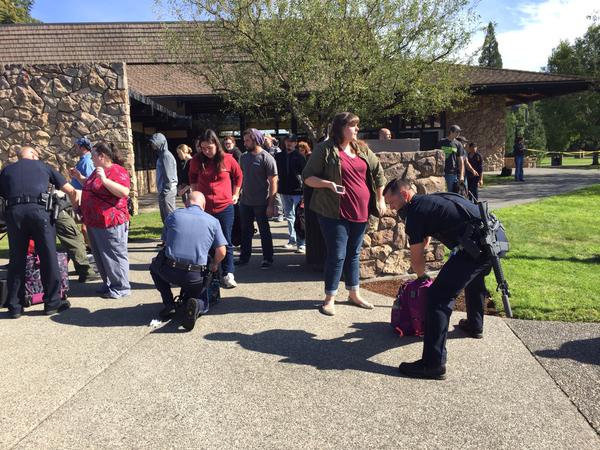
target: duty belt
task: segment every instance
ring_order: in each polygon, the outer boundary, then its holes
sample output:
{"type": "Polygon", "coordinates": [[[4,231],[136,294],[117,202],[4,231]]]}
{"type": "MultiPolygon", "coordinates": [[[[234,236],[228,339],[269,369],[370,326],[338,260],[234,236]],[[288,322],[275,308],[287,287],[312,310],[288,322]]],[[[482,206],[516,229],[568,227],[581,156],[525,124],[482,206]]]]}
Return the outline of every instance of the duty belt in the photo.
{"type": "Polygon", "coordinates": [[[183,270],[190,272],[199,272],[201,273],[207,271],[207,266],[203,265],[198,265],[179,262],[165,256],[165,264],[170,267],[183,270]]]}
{"type": "Polygon", "coordinates": [[[48,194],[44,193],[36,196],[25,195],[9,198],[6,203],[7,207],[10,207],[22,204],[29,204],[33,203],[38,204],[45,206],[47,201],[48,194]]]}

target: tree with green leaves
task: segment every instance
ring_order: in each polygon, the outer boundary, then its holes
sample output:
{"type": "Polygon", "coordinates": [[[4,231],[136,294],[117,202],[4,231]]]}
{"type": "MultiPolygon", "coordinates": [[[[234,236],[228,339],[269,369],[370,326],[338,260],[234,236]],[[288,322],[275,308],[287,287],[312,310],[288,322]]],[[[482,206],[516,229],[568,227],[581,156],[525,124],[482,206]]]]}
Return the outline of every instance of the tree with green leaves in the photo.
{"type": "MultiPolygon", "coordinates": [[[[587,150],[600,150],[600,83],[597,82],[600,78],[600,23],[595,22],[588,29],[582,38],[577,38],[573,44],[566,41],[561,42],[552,52],[545,70],[550,73],[577,75],[596,81],[592,89],[560,97],[546,99],[541,102],[541,110],[548,141],[549,151],[565,151],[571,148],[587,150]]],[[[598,153],[594,153],[593,165],[598,165],[598,153]]]]}
{"type": "Polygon", "coordinates": [[[481,54],[479,58],[479,66],[491,68],[502,68],[503,66],[502,58],[500,53],[495,33],[496,24],[494,22],[490,21],[487,27],[483,45],[481,50],[481,54]]]}
{"type": "Polygon", "coordinates": [[[506,147],[507,153],[511,152],[517,136],[523,136],[528,148],[538,150],[545,150],[547,146],[546,137],[546,132],[539,109],[538,101],[528,104],[523,104],[515,106],[507,110],[506,123],[506,147]]]}
{"type": "Polygon", "coordinates": [[[30,13],[33,6],[34,0],[0,0],[0,23],[4,24],[19,23],[30,23],[39,22],[39,21],[31,17],[30,13]]]}
{"type": "Polygon", "coordinates": [[[213,90],[221,94],[236,112],[268,116],[292,114],[311,138],[316,140],[325,133],[328,122],[336,112],[350,110],[361,116],[364,122],[374,125],[396,114],[419,118],[448,109],[465,99],[468,94],[461,68],[455,65],[467,44],[474,29],[476,16],[468,0],[279,0],[164,0],[166,7],[188,27],[185,32],[170,31],[168,40],[172,51],[188,69],[204,77],[213,90]]]}

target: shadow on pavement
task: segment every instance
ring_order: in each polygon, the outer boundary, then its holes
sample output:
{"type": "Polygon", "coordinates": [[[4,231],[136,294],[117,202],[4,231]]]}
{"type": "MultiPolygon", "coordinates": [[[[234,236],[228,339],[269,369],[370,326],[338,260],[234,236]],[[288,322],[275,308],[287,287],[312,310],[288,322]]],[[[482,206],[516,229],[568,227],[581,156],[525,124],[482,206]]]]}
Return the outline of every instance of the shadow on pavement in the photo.
{"type": "MultiPolygon", "coordinates": [[[[213,333],[206,335],[205,339],[213,341],[229,341],[236,342],[244,349],[267,354],[278,355],[283,357],[279,362],[312,366],[320,370],[355,370],[385,375],[397,376],[397,367],[385,365],[369,360],[375,356],[392,349],[421,341],[419,337],[407,337],[401,338],[394,334],[388,322],[371,322],[369,323],[354,323],[350,328],[354,330],[334,339],[316,339],[316,335],[302,330],[288,330],[278,329],[261,332],[254,334],[232,333],[213,333]]],[[[456,334],[451,332],[449,338],[456,334]]]]}
{"type": "Polygon", "coordinates": [[[564,343],[558,350],[551,349],[536,351],[535,355],[539,357],[558,359],[571,359],[585,364],[596,365],[600,365],[600,337],[588,339],[577,340],[564,343]]]}
{"type": "Polygon", "coordinates": [[[51,316],[51,320],[66,325],[85,327],[117,327],[148,326],[151,320],[157,316],[161,306],[160,304],[139,304],[134,306],[119,308],[111,308],[94,311],[92,312],[86,308],[72,307],[63,313],[51,316]]]}

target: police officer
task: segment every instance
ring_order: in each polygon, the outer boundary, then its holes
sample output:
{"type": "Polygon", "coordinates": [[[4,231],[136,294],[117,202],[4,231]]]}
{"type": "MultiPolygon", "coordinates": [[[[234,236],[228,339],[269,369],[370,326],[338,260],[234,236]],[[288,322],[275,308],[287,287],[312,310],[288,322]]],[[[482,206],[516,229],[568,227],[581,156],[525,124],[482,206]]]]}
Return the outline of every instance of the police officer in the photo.
{"type": "Polygon", "coordinates": [[[206,201],[203,194],[197,191],[192,191],[189,196],[186,208],[177,209],[166,218],[163,235],[165,246],[153,260],[150,269],[151,275],[157,289],[161,295],[164,307],[158,315],[163,319],[170,319],[175,313],[175,304],[170,284],[179,285],[185,294],[186,301],[184,316],[182,323],[183,327],[188,330],[193,330],[197,318],[207,307],[200,298],[204,285],[207,269],[214,273],[218,272],[219,266],[226,254],[227,241],[223,235],[219,221],[204,211],[206,201]],[[214,250],[214,255],[209,266],[207,266],[210,250],[214,250]]]}
{"type": "Polygon", "coordinates": [[[459,321],[459,327],[473,338],[481,338],[483,327],[483,305],[486,293],[484,277],[491,271],[491,260],[489,256],[472,257],[461,247],[467,226],[473,219],[465,213],[479,218],[479,211],[476,205],[458,195],[449,193],[426,195],[416,195],[410,183],[399,178],[388,183],[384,190],[385,201],[405,220],[405,230],[410,244],[411,266],[419,278],[425,278],[425,250],[432,236],[451,249],[456,249],[441,270],[428,291],[424,343],[422,359],[411,363],[402,363],[399,368],[403,375],[416,378],[444,379],[446,372],[446,343],[449,321],[457,295],[464,288],[468,319],[459,321]]]}
{"type": "Polygon", "coordinates": [[[6,201],[6,218],[9,241],[8,297],[7,301],[10,317],[19,318],[22,314],[23,308],[20,302],[24,295],[26,257],[29,240],[33,239],[40,258],[40,272],[45,294],[44,296],[45,314],[50,315],[62,311],[70,307],[69,302],[60,298],[60,275],[56,252],[56,236],[50,213],[45,210],[45,202],[41,195],[46,193],[50,183],[67,194],[74,203],[76,199],[75,190],[62,175],[48,165],[36,159],[36,153],[32,147],[24,146],[17,151],[18,161],[5,167],[0,174],[0,194],[6,201]]]}

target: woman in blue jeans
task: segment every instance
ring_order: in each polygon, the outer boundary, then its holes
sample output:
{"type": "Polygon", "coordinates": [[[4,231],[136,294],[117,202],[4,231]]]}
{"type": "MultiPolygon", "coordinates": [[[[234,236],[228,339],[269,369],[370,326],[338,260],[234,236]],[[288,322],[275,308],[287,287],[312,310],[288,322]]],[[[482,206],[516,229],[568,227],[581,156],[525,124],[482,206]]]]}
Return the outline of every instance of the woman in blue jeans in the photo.
{"type": "Polygon", "coordinates": [[[373,309],[372,305],[361,297],[359,290],[359,255],[370,214],[380,216],[386,209],[383,192],[386,181],[378,158],[365,144],[357,140],[359,118],[351,113],[345,112],[336,115],[332,122],[331,137],[316,147],[303,172],[303,177],[306,185],[314,189],[309,208],[318,214],[319,223],[327,248],[327,255],[325,263],[325,300],[319,311],[332,317],[335,313],[335,300],[342,272],[349,294],[348,300],[357,306],[367,309],[373,309]]]}
{"type": "Polygon", "coordinates": [[[234,206],[238,201],[243,177],[241,169],[233,156],[224,151],[215,132],[207,129],[196,141],[196,148],[198,152],[189,163],[189,179],[192,190],[202,192],[206,199],[206,206],[205,211],[220,221],[223,234],[228,243],[225,257],[222,263],[222,272],[221,285],[225,288],[233,288],[237,286],[234,276],[234,270],[232,236],[232,232],[234,220],[234,206]]]}

